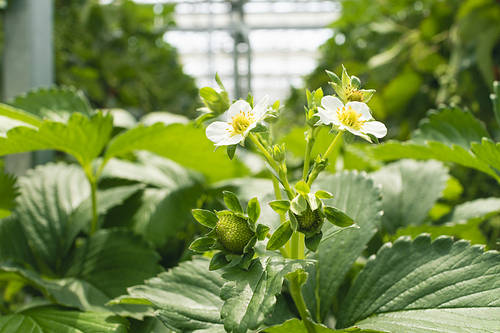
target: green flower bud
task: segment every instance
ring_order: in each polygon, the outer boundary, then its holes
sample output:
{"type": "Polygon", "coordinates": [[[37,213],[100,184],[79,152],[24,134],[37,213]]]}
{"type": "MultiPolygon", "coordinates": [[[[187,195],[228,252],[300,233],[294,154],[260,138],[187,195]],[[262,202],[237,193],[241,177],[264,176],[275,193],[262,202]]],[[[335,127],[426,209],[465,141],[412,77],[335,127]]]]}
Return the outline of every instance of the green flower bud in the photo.
{"type": "Polygon", "coordinates": [[[245,247],[255,234],[250,228],[246,219],[237,215],[230,211],[223,211],[218,213],[219,219],[215,227],[217,238],[226,250],[234,254],[242,254],[245,247]]]}
{"type": "Polygon", "coordinates": [[[285,159],[285,148],[284,144],[282,145],[277,145],[273,146],[273,158],[278,162],[283,162],[285,159]]]}
{"type": "Polygon", "coordinates": [[[296,218],[298,223],[297,228],[298,231],[303,233],[307,235],[312,235],[320,231],[324,221],[322,214],[319,209],[312,211],[308,205],[305,211],[300,215],[293,214],[296,218]]]}

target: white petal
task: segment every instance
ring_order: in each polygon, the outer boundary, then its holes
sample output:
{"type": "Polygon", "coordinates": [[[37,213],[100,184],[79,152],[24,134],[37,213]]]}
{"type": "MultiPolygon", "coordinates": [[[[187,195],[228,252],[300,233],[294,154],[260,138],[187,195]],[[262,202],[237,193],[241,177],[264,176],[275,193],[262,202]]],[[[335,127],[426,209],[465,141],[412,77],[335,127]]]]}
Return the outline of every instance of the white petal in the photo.
{"type": "Polygon", "coordinates": [[[222,141],[219,142],[214,145],[216,146],[221,146],[237,144],[245,139],[244,138],[241,134],[235,134],[237,135],[230,136],[222,141]]]}
{"type": "Polygon", "coordinates": [[[373,117],[367,104],[361,102],[353,101],[354,102],[349,102],[346,104],[346,108],[347,108],[351,107],[356,113],[361,114],[360,118],[358,119],[364,121],[373,119],[373,117]]]}
{"type": "Polygon", "coordinates": [[[225,115],[227,121],[231,121],[232,117],[233,117],[242,111],[247,114],[251,111],[251,107],[248,102],[247,102],[243,100],[238,100],[230,106],[228,110],[225,115]]]}
{"type": "Polygon", "coordinates": [[[257,103],[252,111],[254,119],[257,121],[261,120],[261,119],[265,114],[267,110],[268,104],[269,96],[266,95],[257,103]]]}
{"type": "Polygon", "coordinates": [[[371,142],[371,140],[369,136],[363,133],[358,130],[346,126],[345,129],[346,129],[353,134],[361,137],[370,142],[371,142]]]}
{"type": "Polygon", "coordinates": [[[326,110],[320,107],[318,107],[318,115],[320,119],[317,123],[318,124],[323,124],[327,125],[332,124],[339,125],[338,117],[337,116],[337,112],[329,110],[326,110]]]}
{"type": "Polygon", "coordinates": [[[322,98],[321,103],[324,108],[330,111],[337,111],[337,109],[342,108],[344,105],[339,98],[331,96],[326,96],[322,98]]]}
{"type": "Polygon", "coordinates": [[[378,138],[382,138],[383,137],[387,134],[387,130],[386,126],[382,123],[377,121],[371,121],[364,123],[362,127],[362,131],[366,133],[371,134],[378,138]]]}
{"type": "Polygon", "coordinates": [[[206,134],[208,139],[215,143],[222,141],[231,136],[231,132],[232,128],[228,123],[219,121],[218,121],[211,123],[206,129],[206,134]]]}

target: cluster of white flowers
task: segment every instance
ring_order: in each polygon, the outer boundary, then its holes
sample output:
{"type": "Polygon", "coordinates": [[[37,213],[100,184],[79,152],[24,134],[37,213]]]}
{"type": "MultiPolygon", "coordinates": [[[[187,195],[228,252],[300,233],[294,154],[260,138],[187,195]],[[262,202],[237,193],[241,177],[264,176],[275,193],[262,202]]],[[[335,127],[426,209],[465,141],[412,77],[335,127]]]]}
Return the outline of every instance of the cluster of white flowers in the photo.
{"type": "MultiPolygon", "coordinates": [[[[371,142],[369,135],[370,134],[378,138],[384,137],[387,133],[387,129],[385,125],[379,121],[375,121],[367,104],[360,102],[353,101],[344,105],[339,98],[331,96],[324,96],[321,101],[322,107],[318,107],[318,112],[319,120],[316,125],[331,125],[340,131],[348,131],[371,142]]],[[[258,123],[265,118],[268,107],[268,97],[267,96],[256,104],[253,109],[247,101],[239,100],[232,104],[229,108],[221,117],[226,121],[217,121],[212,123],[207,127],[206,132],[207,137],[216,144],[214,146],[224,146],[237,144],[243,141],[250,131],[256,127],[258,123]]]]}

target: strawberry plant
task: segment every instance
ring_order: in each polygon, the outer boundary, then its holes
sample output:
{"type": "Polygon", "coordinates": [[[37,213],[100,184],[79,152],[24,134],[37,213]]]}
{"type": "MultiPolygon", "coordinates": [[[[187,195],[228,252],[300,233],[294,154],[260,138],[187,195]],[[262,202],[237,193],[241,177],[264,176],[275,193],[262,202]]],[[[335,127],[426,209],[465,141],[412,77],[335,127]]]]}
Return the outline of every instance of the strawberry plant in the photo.
{"type": "MultiPolygon", "coordinates": [[[[93,110],[81,92],[68,88],[33,91],[0,106],[0,156],[48,149],[58,151],[57,161],[38,166],[17,178],[2,171],[0,182],[0,332],[270,332],[497,332],[500,328],[500,255],[497,251],[499,198],[481,198],[455,205],[461,186],[449,172],[450,162],[478,170],[500,181],[500,147],[479,120],[467,111],[448,107],[431,112],[408,142],[391,141],[379,143],[388,132],[384,124],[374,119],[368,103],[376,91],[363,88],[360,80],[343,69],[341,75],[327,72],[334,95],[324,95],[322,89],[306,91],[307,101],[304,111],[304,126],[283,136],[274,125],[286,110],[268,98],[231,101],[219,77],[215,77],[220,89],[202,88],[200,94],[205,104],[195,122],[163,112],[138,121],[119,110],[93,110]],[[340,169],[355,162],[370,172],[340,169]],[[352,144],[357,137],[366,145],[352,144]]],[[[498,118],[498,84],[492,98],[498,118]]]]}

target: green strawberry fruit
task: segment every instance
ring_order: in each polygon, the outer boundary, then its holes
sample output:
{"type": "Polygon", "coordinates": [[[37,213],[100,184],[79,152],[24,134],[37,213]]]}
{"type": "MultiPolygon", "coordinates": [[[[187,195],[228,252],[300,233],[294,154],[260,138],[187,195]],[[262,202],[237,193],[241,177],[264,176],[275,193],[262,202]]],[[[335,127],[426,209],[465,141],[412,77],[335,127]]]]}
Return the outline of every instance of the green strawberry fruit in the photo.
{"type": "Polygon", "coordinates": [[[242,254],[245,247],[255,234],[250,228],[246,219],[235,214],[229,211],[223,211],[218,213],[219,220],[216,225],[215,230],[218,239],[225,249],[234,254],[242,254]]]}
{"type": "Polygon", "coordinates": [[[317,232],[321,229],[324,219],[319,209],[312,211],[308,206],[306,210],[300,215],[293,214],[296,218],[298,223],[297,230],[307,235],[315,234],[317,232]]]}

